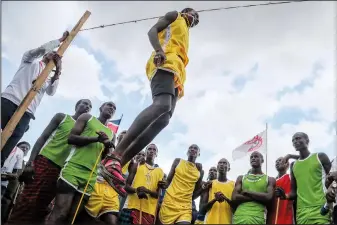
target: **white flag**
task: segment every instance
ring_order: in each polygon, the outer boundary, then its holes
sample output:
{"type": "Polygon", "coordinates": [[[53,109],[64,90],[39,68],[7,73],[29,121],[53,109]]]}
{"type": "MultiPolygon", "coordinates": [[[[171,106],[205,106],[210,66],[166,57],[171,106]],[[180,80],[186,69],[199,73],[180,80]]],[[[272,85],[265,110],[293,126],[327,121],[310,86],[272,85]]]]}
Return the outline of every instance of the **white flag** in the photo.
{"type": "Polygon", "coordinates": [[[266,152],[267,142],[266,144],[267,136],[266,138],[267,132],[265,129],[264,131],[258,134],[251,139],[247,141],[233,150],[232,155],[233,160],[235,160],[243,157],[250,153],[255,152],[253,151],[258,151],[262,153],[264,153],[266,152]]]}

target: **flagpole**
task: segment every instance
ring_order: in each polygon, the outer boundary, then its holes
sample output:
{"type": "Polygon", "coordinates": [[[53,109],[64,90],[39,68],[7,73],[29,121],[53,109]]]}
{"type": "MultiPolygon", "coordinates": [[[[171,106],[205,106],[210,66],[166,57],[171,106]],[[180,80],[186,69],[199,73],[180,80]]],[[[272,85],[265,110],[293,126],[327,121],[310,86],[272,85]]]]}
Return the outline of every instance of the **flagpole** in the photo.
{"type": "Polygon", "coordinates": [[[266,175],[268,175],[268,123],[266,123],[266,175]]]}

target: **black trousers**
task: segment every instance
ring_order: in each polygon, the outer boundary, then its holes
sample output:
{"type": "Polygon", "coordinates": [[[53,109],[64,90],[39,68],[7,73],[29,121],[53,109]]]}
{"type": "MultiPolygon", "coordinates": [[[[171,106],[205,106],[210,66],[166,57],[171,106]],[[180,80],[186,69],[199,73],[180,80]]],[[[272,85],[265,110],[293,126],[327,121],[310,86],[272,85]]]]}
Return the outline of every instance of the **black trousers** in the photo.
{"type": "MultiPolygon", "coordinates": [[[[14,131],[11,136],[7,141],[4,147],[1,152],[1,168],[6,160],[13,149],[17,144],[23,136],[29,125],[30,119],[31,121],[31,116],[29,113],[25,112],[21,119],[14,130],[14,131]]],[[[1,98],[1,129],[3,130],[14,113],[18,107],[18,106],[9,100],[4,98],[1,98]]]]}

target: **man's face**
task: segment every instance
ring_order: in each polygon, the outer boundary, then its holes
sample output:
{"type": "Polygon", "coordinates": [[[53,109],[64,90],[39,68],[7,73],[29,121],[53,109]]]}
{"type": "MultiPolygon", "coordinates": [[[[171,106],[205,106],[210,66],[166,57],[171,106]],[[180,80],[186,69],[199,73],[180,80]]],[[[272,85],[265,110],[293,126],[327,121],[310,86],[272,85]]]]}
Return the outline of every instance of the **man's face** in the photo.
{"type": "Polygon", "coordinates": [[[200,151],[198,146],[194,144],[190,146],[188,150],[188,154],[187,152],[188,157],[190,157],[197,158],[199,155],[199,151],[200,151]]]}
{"type": "Polygon", "coordinates": [[[149,159],[154,159],[157,155],[157,149],[155,145],[152,144],[148,146],[146,150],[146,157],[149,159]]]}
{"type": "Polygon", "coordinates": [[[216,167],[212,167],[209,169],[209,172],[208,176],[209,180],[213,180],[216,179],[217,175],[217,171],[216,167]]]}
{"type": "Polygon", "coordinates": [[[90,100],[88,99],[84,99],[77,105],[76,110],[76,112],[81,114],[90,112],[92,108],[92,104],[90,100]]]}
{"type": "Polygon", "coordinates": [[[261,153],[257,152],[253,152],[250,157],[250,163],[253,168],[257,168],[262,166],[261,165],[263,160],[261,153]]]}
{"type": "Polygon", "coordinates": [[[297,152],[298,151],[299,151],[303,149],[307,149],[308,145],[308,140],[304,134],[300,132],[293,134],[292,141],[293,145],[297,152]]]}
{"type": "Polygon", "coordinates": [[[145,160],[145,153],[146,152],[142,151],[135,156],[135,160],[136,162],[140,162],[145,160]]]}
{"type": "Polygon", "coordinates": [[[227,172],[229,167],[229,163],[227,159],[224,158],[222,159],[218,162],[217,169],[218,167],[218,172],[222,173],[227,172]]]}
{"type": "Polygon", "coordinates": [[[30,149],[30,146],[28,144],[24,143],[22,145],[21,143],[18,147],[23,151],[24,155],[25,156],[26,156],[30,149]]]}
{"type": "Polygon", "coordinates": [[[288,164],[283,163],[283,157],[279,157],[276,161],[275,163],[275,167],[278,172],[281,171],[285,170],[287,168],[288,164]]]}
{"type": "Polygon", "coordinates": [[[116,108],[115,104],[112,102],[107,102],[103,104],[101,108],[101,112],[104,116],[106,118],[110,119],[114,115],[116,108]]]}

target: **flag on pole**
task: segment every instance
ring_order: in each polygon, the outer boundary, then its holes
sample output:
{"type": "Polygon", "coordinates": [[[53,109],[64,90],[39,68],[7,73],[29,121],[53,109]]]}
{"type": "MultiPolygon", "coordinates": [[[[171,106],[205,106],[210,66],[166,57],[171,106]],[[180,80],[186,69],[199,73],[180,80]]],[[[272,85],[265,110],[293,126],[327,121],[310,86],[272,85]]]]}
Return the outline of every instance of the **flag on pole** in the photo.
{"type": "Polygon", "coordinates": [[[235,160],[243,157],[255,151],[258,151],[262,153],[266,153],[267,143],[266,144],[267,136],[267,130],[264,130],[264,131],[258,134],[251,139],[247,141],[233,150],[232,155],[233,160],[235,160]]]}
{"type": "Polygon", "coordinates": [[[109,128],[116,134],[118,130],[120,124],[122,120],[123,114],[120,119],[115,120],[111,120],[107,123],[107,127],[109,128]]]}

